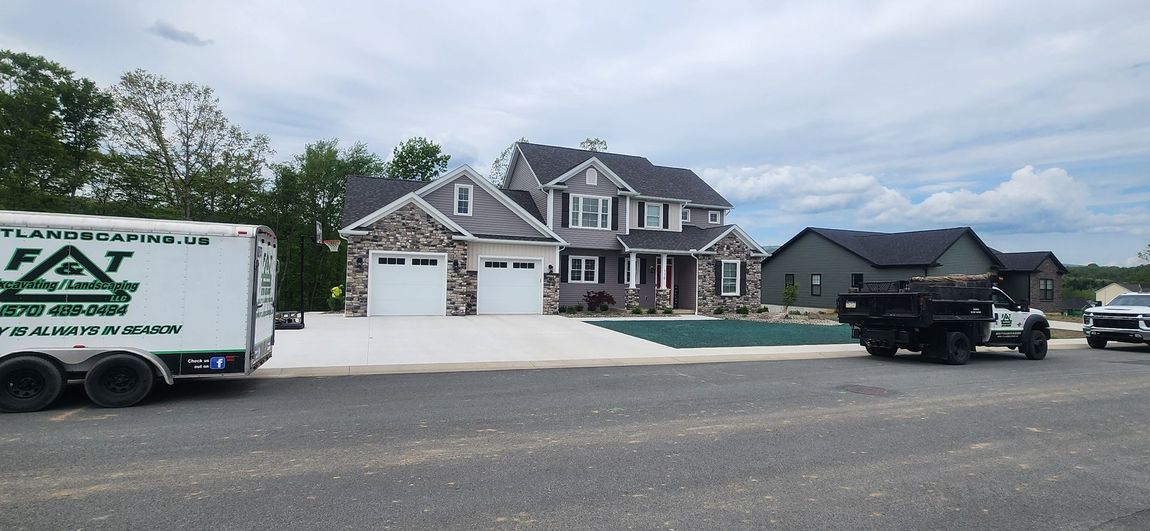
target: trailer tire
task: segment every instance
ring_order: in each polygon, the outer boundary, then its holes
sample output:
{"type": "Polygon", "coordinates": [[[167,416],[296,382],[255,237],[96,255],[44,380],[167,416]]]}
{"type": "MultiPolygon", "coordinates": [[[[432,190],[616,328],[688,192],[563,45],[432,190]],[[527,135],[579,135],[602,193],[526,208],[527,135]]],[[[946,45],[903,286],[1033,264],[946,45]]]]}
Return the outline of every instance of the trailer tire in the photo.
{"type": "Polygon", "coordinates": [[[898,348],[896,347],[886,347],[867,345],[866,350],[871,356],[890,358],[896,355],[898,348]]]}
{"type": "Polygon", "coordinates": [[[36,356],[25,355],[8,358],[0,362],[0,411],[9,412],[29,412],[41,410],[52,404],[62,394],[66,381],[63,373],[54,363],[36,356]]]}
{"type": "Polygon", "coordinates": [[[1048,350],[1048,345],[1046,336],[1042,330],[1032,329],[1025,335],[1024,343],[1020,347],[1027,359],[1032,360],[1041,360],[1045,358],[1048,350]]]}
{"type": "Polygon", "coordinates": [[[154,384],[155,375],[150,365],[140,357],[129,354],[113,354],[97,362],[85,377],[84,386],[89,398],[98,406],[109,408],[128,407],[136,404],[148,395],[154,384]]]}
{"type": "Polygon", "coordinates": [[[971,344],[969,339],[965,333],[959,332],[948,332],[946,335],[946,349],[944,359],[945,363],[951,365],[963,365],[967,363],[971,355],[971,344]]]}
{"type": "Polygon", "coordinates": [[[1091,336],[1087,338],[1088,345],[1093,349],[1105,349],[1107,345],[1108,341],[1105,339],[1094,336],[1091,336]]]}

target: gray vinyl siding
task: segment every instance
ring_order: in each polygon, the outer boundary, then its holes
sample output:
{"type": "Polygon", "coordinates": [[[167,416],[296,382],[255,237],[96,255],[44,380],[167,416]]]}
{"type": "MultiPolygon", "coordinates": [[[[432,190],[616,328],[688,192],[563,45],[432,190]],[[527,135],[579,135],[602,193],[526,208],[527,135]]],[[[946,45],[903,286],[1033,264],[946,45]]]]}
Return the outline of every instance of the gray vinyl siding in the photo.
{"type": "Polygon", "coordinates": [[[456,223],[474,234],[482,234],[529,237],[539,237],[544,236],[491,195],[469,177],[464,175],[440,187],[424,197],[425,200],[456,223]],[[455,188],[457,184],[472,184],[473,199],[472,216],[455,215],[455,188]]]}
{"type": "Polygon", "coordinates": [[[961,237],[936,261],[940,266],[932,267],[929,272],[930,275],[959,274],[980,274],[990,272],[994,264],[980,245],[967,233],[961,237]]]}
{"type": "MultiPolygon", "coordinates": [[[[605,283],[572,283],[563,278],[560,284],[560,306],[571,306],[584,303],[583,296],[588,291],[606,291],[616,299],[616,307],[622,308],[625,304],[627,283],[618,283],[618,266],[620,257],[627,257],[627,253],[619,253],[595,249],[564,249],[561,253],[561,261],[566,264],[568,256],[584,256],[605,257],[605,283]]],[[[674,261],[674,282],[679,292],[679,308],[695,308],[697,297],[695,288],[696,274],[696,260],[688,256],[675,256],[674,261]]],[[[639,254],[640,265],[645,263],[647,270],[645,276],[640,272],[635,284],[640,288],[639,305],[643,309],[654,307],[655,301],[655,292],[657,255],[639,254]],[[646,280],[645,284],[639,280],[646,280]]],[[[566,267],[558,269],[563,272],[566,267]]]]}
{"type": "Polygon", "coordinates": [[[849,291],[852,273],[863,273],[865,282],[906,280],[924,273],[923,268],[875,268],[863,259],[815,233],[808,233],[785,249],[783,253],[770,258],[762,266],[762,302],[766,304],[781,305],[785,274],[794,274],[799,293],[795,306],[821,308],[834,308],[837,294],[849,291]],[[822,274],[822,296],[811,296],[811,273],[822,274]]]}
{"type": "Polygon", "coordinates": [[[513,162],[512,174],[507,187],[509,189],[528,191],[545,221],[547,213],[546,204],[547,193],[540,189],[540,185],[525,160],[516,153],[513,162]]]}
{"type": "Polygon", "coordinates": [[[682,222],[683,225],[689,225],[704,228],[714,227],[725,223],[725,211],[709,209],[688,206],[687,208],[691,211],[690,216],[691,218],[689,222],[687,221],[682,222]],[[715,211],[719,212],[719,223],[717,224],[708,223],[708,212],[715,211]]]}
{"type": "MultiPolygon", "coordinates": [[[[567,190],[556,190],[554,194],[554,231],[574,247],[597,249],[622,250],[622,246],[617,239],[618,235],[624,234],[626,225],[621,218],[618,224],[618,230],[585,229],[577,228],[562,228],[563,210],[562,198],[564,192],[573,195],[586,195],[607,197],[617,202],[624,199],[618,195],[618,187],[602,174],[598,176],[596,185],[587,185],[585,177],[582,173],[566,180],[567,190]]],[[[626,204],[619,204],[619,217],[625,216],[626,204]]],[[[542,212],[546,214],[545,208],[542,212]]]]}

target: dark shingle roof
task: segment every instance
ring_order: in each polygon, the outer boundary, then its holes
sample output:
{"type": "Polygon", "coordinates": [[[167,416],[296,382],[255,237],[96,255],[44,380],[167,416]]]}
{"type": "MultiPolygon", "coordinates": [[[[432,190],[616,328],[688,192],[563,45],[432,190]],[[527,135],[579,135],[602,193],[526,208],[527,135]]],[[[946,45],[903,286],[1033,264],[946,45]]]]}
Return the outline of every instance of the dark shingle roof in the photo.
{"type": "Polygon", "coordinates": [[[1036,271],[1044,260],[1049,257],[1055,264],[1060,272],[1064,273],[1068,271],[1052,252],[1048,251],[1021,252],[1005,253],[997,250],[993,250],[995,254],[1005,266],[1003,271],[1014,271],[1025,272],[1036,271]]]}
{"type": "Polygon", "coordinates": [[[347,176],[345,183],[345,191],[344,204],[341,220],[341,226],[346,227],[350,224],[374,212],[399,198],[428,184],[427,182],[360,176],[347,176]]]}
{"type": "Polygon", "coordinates": [[[717,238],[733,225],[724,225],[714,227],[702,228],[691,226],[683,226],[681,232],[650,230],[633,230],[629,233],[618,237],[628,249],[634,249],[680,251],[701,250],[708,244],[717,238]]]}
{"type": "Polygon", "coordinates": [[[996,264],[1002,265],[991,249],[987,247],[969,227],[963,227],[896,233],[887,233],[808,227],[771,254],[777,255],[785,251],[788,246],[808,233],[816,233],[878,267],[923,266],[934,264],[940,256],[964,234],[968,234],[984,249],[986,253],[996,264]]]}
{"type": "Polygon", "coordinates": [[[545,236],[533,237],[523,236],[505,235],[481,234],[473,233],[473,236],[483,239],[512,240],[517,241],[529,241],[552,242],[558,241],[553,238],[545,236]]]}
{"type": "Polygon", "coordinates": [[[688,200],[698,204],[719,206],[729,208],[733,206],[690,169],[656,166],[644,157],[604,152],[600,152],[520,142],[518,146],[541,183],[545,184],[591,158],[596,157],[641,195],[688,200]]]}
{"type": "Polygon", "coordinates": [[[507,189],[501,191],[514,202],[525,210],[529,214],[539,221],[544,221],[537,205],[528,191],[520,190],[513,190],[507,189]]]}

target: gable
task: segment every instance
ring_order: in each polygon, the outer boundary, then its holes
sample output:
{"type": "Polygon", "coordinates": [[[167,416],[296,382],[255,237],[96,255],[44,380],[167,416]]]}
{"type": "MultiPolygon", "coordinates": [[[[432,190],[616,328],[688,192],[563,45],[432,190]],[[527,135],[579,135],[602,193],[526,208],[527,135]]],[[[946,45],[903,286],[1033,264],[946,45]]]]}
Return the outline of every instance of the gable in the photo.
{"type": "Polygon", "coordinates": [[[338,232],[344,236],[355,234],[363,234],[375,223],[400,210],[408,210],[412,207],[420,209],[445,228],[466,237],[474,237],[471,233],[444,215],[437,209],[414,193],[410,193],[363,217],[348,224],[338,232]]]}
{"type": "Polygon", "coordinates": [[[451,183],[437,188],[422,196],[427,202],[458,224],[475,235],[492,236],[539,237],[546,236],[534,228],[508,207],[497,199],[484,187],[479,184],[476,179],[469,175],[461,175],[451,183]],[[471,215],[455,215],[455,201],[456,185],[470,185],[472,190],[471,215]]]}

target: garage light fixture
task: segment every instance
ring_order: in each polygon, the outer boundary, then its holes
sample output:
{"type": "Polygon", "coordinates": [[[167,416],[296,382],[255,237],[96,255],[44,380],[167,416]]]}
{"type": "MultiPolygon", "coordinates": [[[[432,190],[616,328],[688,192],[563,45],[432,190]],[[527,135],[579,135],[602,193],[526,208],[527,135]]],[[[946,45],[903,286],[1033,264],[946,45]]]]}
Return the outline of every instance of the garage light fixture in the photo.
{"type": "Polygon", "coordinates": [[[456,260],[453,260],[453,267],[454,271],[459,271],[460,269],[460,263],[458,259],[454,259],[456,260]]]}

